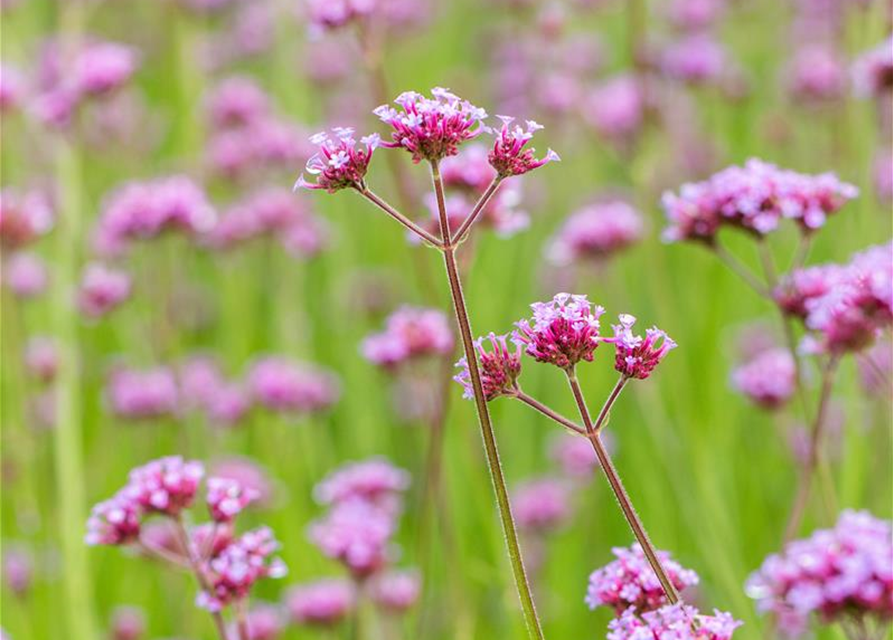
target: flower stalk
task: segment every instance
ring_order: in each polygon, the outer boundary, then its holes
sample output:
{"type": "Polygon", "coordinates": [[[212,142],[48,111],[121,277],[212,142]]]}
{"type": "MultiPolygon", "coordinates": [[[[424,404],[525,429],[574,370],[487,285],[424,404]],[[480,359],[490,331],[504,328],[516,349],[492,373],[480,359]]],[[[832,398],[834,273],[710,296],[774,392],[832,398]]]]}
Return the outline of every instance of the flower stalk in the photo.
{"type": "MultiPolygon", "coordinates": [[[[187,556],[188,561],[192,571],[201,589],[205,592],[210,594],[212,591],[211,585],[205,572],[202,564],[203,560],[199,555],[183,522],[182,517],[172,518],[177,536],[187,556]]],[[[212,610],[211,614],[220,640],[230,640],[226,625],[220,612],[212,610]]]]}

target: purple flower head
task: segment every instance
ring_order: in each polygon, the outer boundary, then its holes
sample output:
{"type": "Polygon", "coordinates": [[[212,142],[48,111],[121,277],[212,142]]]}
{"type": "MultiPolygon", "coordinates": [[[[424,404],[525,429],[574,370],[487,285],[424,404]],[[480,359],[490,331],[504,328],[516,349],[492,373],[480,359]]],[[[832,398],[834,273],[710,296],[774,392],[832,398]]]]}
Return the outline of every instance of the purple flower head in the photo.
{"type": "Polygon", "coordinates": [[[127,486],[120,493],[146,512],[162,514],[175,517],[192,505],[200,483],[204,475],[203,465],[196,461],[187,461],[179,456],[170,456],[157,459],[134,469],[130,472],[127,486]]]}
{"type": "Polygon", "coordinates": [[[415,571],[389,571],[376,577],[371,586],[371,597],[375,604],[383,610],[392,614],[400,614],[404,613],[415,605],[419,598],[421,587],[420,575],[415,571]]]}
{"type": "Polygon", "coordinates": [[[447,317],[441,310],[404,306],[387,318],[385,331],[367,337],[362,344],[362,350],[365,357],[377,365],[391,369],[403,364],[413,359],[429,356],[442,356],[452,353],[454,342],[453,334],[447,317]]]}
{"type": "Polygon", "coordinates": [[[141,510],[137,504],[127,496],[120,493],[109,500],[94,505],[87,523],[87,533],[84,541],[89,545],[123,545],[135,541],[140,532],[140,522],[141,510]]]}
{"type": "Polygon", "coordinates": [[[506,116],[497,116],[503,123],[501,130],[497,133],[495,143],[488,155],[489,163],[501,178],[522,175],[553,161],[560,161],[559,155],[550,148],[542,159],[536,159],[534,155],[535,149],[525,147],[532,138],[535,131],[544,128],[533,120],[526,121],[526,129],[518,125],[512,126],[513,118],[506,116]]]}
{"type": "Polygon", "coordinates": [[[606,640],[730,640],[735,630],[741,623],[733,618],[731,614],[717,611],[712,616],[701,614],[693,607],[680,603],[675,605],[669,605],[638,615],[633,608],[628,609],[618,618],[610,622],[606,640]]]}
{"type": "Polygon", "coordinates": [[[340,393],[337,379],[330,373],[300,364],[281,357],[269,357],[260,360],[253,365],[248,376],[248,384],[256,401],[269,410],[284,413],[311,413],[323,411],[333,405],[337,400],[340,393]]]}
{"type": "Polygon", "coordinates": [[[603,138],[619,142],[627,141],[638,133],[644,120],[645,98],[640,83],[631,75],[620,75],[605,81],[594,88],[584,99],[582,109],[583,118],[603,138]]]}
{"type": "Polygon", "coordinates": [[[3,281],[16,296],[22,299],[34,298],[42,294],[46,289],[49,279],[45,263],[41,257],[36,254],[25,251],[17,251],[9,257],[8,261],[3,266],[3,281]]]}
{"type": "MultiPolygon", "coordinates": [[[[648,561],[642,549],[637,543],[628,548],[615,548],[611,550],[617,559],[590,574],[586,602],[591,609],[601,606],[607,606],[613,608],[616,615],[629,611],[640,614],[663,607],[667,602],[665,593],[657,576],[648,561]]],[[[658,556],[676,590],[680,590],[698,584],[698,577],[695,572],[684,568],[671,558],[669,553],[660,551],[658,556]]]]}
{"type": "Polygon", "coordinates": [[[265,469],[250,458],[236,456],[221,459],[214,462],[211,468],[211,474],[216,477],[234,480],[241,486],[253,492],[256,497],[254,503],[262,506],[269,504],[273,495],[273,485],[265,469]]]}
{"type": "Polygon", "coordinates": [[[219,385],[212,390],[203,405],[209,422],[212,426],[225,427],[233,427],[239,424],[252,407],[252,399],[241,383],[237,382],[227,382],[219,385]]]}
{"type": "Polygon", "coordinates": [[[427,98],[420,94],[412,91],[402,93],[395,101],[402,111],[386,105],[376,108],[374,112],[381,120],[392,127],[391,142],[380,142],[384,147],[405,149],[411,153],[415,163],[425,160],[436,162],[458,153],[459,145],[476,137],[489,129],[482,123],[487,116],[485,111],[460,98],[446,89],[438,87],[431,90],[432,98],[427,98]]]}
{"type": "Polygon", "coordinates": [[[615,335],[611,340],[615,346],[615,369],[623,375],[630,378],[645,379],[649,377],[655,368],[670,350],[674,349],[677,345],[665,332],[654,327],[647,329],[644,340],[641,336],[633,334],[632,328],[636,321],[634,316],[627,314],[620,314],[619,319],[620,325],[612,325],[615,335]]]}
{"type": "Polygon", "coordinates": [[[748,595],[757,600],[759,611],[777,614],[789,636],[804,632],[809,617],[814,614],[823,625],[852,619],[868,626],[872,620],[882,625],[893,619],[893,533],[890,522],[875,518],[866,511],[846,511],[842,512],[834,528],[815,531],[810,538],[788,543],[782,552],[768,556],[760,569],[750,576],[746,588],[748,595]]]}
{"type": "Polygon", "coordinates": [[[364,500],[350,500],[333,506],[323,519],[313,523],[309,530],[309,538],[321,551],[325,556],[340,561],[350,573],[357,578],[365,578],[379,571],[387,562],[387,551],[395,526],[393,514],[364,500]]]}
{"type": "Polygon", "coordinates": [[[353,136],[354,130],[350,128],[335,128],[332,137],[323,131],[310,138],[311,142],[319,147],[318,152],[310,158],[305,168],[308,174],[316,177],[316,183],[310,183],[301,175],[296,184],[296,188],[315,189],[325,189],[329,194],[345,188],[365,189],[364,178],[374,151],[381,143],[378,133],[363,137],[360,142],[364,148],[358,147],[353,136]]]}
{"type": "Polygon", "coordinates": [[[373,458],[368,460],[347,464],[328,475],[314,488],[314,496],[319,503],[327,505],[336,505],[355,500],[367,501],[381,507],[389,509],[394,506],[394,501],[399,499],[399,495],[408,489],[410,484],[410,476],[408,472],[394,466],[384,458],[373,458]]]}
{"type": "Polygon", "coordinates": [[[558,529],[570,519],[572,511],[570,487],[561,480],[550,477],[544,477],[526,481],[518,485],[513,492],[512,501],[514,514],[520,529],[540,533],[544,533],[558,529]]]}
{"type": "Polygon", "coordinates": [[[629,204],[620,200],[611,200],[586,206],[570,216],[552,241],[548,249],[548,255],[551,261],[557,264],[566,265],[581,260],[601,261],[635,243],[641,238],[644,231],[644,224],[641,214],[629,204]]]}
{"type": "Polygon", "coordinates": [[[878,97],[893,90],[893,34],[875,47],[861,55],[853,64],[851,72],[855,94],[861,97],[878,97]]]}
{"type": "Polygon", "coordinates": [[[533,312],[532,319],[519,321],[514,335],[525,347],[525,352],[540,362],[553,364],[563,369],[570,369],[581,361],[592,361],[594,352],[601,339],[599,333],[599,318],[604,312],[603,307],[597,305],[593,307],[585,295],[574,295],[566,293],[559,293],[550,302],[538,302],[531,305],[533,312]]]}
{"type": "Polygon", "coordinates": [[[86,96],[103,96],[119,88],[128,82],[135,71],[137,66],[137,55],[133,49],[121,44],[110,42],[98,42],[86,46],[75,59],[73,69],[75,90],[80,94],[86,96]]]}
{"type": "Polygon", "coordinates": [[[106,397],[113,413],[121,418],[132,419],[153,419],[175,414],[179,406],[179,393],[173,372],[165,367],[146,370],[118,369],[111,374],[106,386],[106,397]]]}
{"type": "Polygon", "coordinates": [[[78,305],[82,312],[90,318],[98,318],[105,315],[117,307],[130,296],[131,288],[131,278],[126,272],[111,268],[99,263],[92,263],[87,266],[83,274],[78,295],[78,305]]]}
{"type": "Polygon", "coordinates": [[[255,123],[268,115],[271,109],[269,97],[252,78],[245,76],[232,76],[220,82],[214,89],[208,98],[206,107],[212,126],[218,129],[224,129],[244,126],[255,123]]]}
{"type": "Polygon", "coordinates": [[[30,191],[23,193],[8,188],[0,190],[0,245],[5,250],[15,250],[20,249],[32,243],[49,232],[54,225],[55,215],[47,198],[43,193],[36,191],[30,191]]]}
{"type": "Polygon", "coordinates": [[[377,0],[306,0],[306,4],[308,15],[307,17],[311,26],[311,33],[340,28],[355,21],[364,19],[376,9],[377,0]]]}
{"type": "Polygon", "coordinates": [[[665,49],[662,55],[661,65],[664,71],[669,77],[689,83],[696,84],[704,84],[718,81],[729,65],[727,52],[717,40],[705,34],[695,34],[683,38],[673,43],[665,49]]]}
{"type": "Polygon", "coordinates": [[[0,112],[7,112],[15,109],[19,107],[25,98],[25,84],[24,77],[20,70],[3,63],[0,67],[0,112]]]}
{"type": "Polygon", "coordinates": [[[252,502],[258,497],[258,492],[248,487],[244,487],[238,482],[230,478],[210,477],[207,481],[207,505],[212,519],[218,523],[229,523],[252,502]]]}
{"type": "MultiPolygon", "coordinates": [[[[521,359],[522,341],[508,335],[498,336],[491,332],[487,337],[492,348],[488,352],[484,347],[484,338],[479,338],[474,342],[485,400],[489,401],[504,395],[511,395],[517,391],[517,380],[521,372],[521,359]],[[511,349],[508,345],[510,338],[515,348],[511,349]]],[[[453,379],[464,387],[463,398],[474,399],[474,392],[467,359],[463,356],[455,365],[462,370],[453,379]]]]}
{"type": "Polygon", "coordinates": [[[787,73],[787,82],[789,90],[795,98],[808,103],[815,103],[839,99],[845,91],[847,82],[846,72],[838,54],[826,45],[812,45],[803,45],[796,50],[787,73]]]}
{"type": "Polygon", "coordinates": [[[58,369],[58,362],[57,345],[53,338],[46,336],[34,336],[28,340],[25,350],[25,365],[29,374],[42,383],[51,382],[56,376],[58,369]]]}
{"type": "Polygon", "coordinates": [[[282,560],[274,556],[280,546],[270,528],[262,527],[245,533],[226,546],[222,551],[210,559],[207,566],[210,571],[211,592],[201,592],[197,598],[196,605],[211,611],[219,611],[234,601],[240,600],[248,596],[255,583],[264,578],[280,578],[286,575],[287,569],[282,560]]]}
{"type": "Polygon", "coordinates": [[[334,579],[326,579],[314,582],[297,585],[289,589],[285,597],[285,605],[291,622],[298,625],[325,627],[335,626],[347,617],[355,606],[356,595],[354,586],[348,580],[334,579]]]}
{"type": "Polygon", "coordinates": [[[17,597],[25,596],[32,586],[34,569],[32,556],[28,549],[17,545],[13,546],[7,543],[2,555],[2,569],[4,585],[17,597]]]}
{"type": "Polygon", "coordinates": [[[829,264],[799,269],[785,276],[773,293],[773,298],[785,313],[803,319],[808,315],[807,302],[827,294],[842,276],[842,271],[839,265],[829,264]]]}
{"type": "Polygon", "coordinates": [[[756,404],[767,409],[777,409],[784,405],[794,394],[796,383],[796,368],[794,360],[788,350],[773,348],[760,353],[734,370],[732,374],[732,383],[736,390],[743,394],[756,404]]]}
{"type": "Polygon", "coordinates": [[[712,25],[722,14],[725,8],[725,0],[672,0],[667,10],[667,16],[670,21],[677,29],[687,32],[695,32],[700,31],[712,25]]]}
{"type": "Polygon", "coordinates": [[[141,608],[134,606],[118,606],[113,610],[110,622],[110,632],[111,640],[139,640],[145,636],[146,630],[146,617],[145,612],[141,608]]]}

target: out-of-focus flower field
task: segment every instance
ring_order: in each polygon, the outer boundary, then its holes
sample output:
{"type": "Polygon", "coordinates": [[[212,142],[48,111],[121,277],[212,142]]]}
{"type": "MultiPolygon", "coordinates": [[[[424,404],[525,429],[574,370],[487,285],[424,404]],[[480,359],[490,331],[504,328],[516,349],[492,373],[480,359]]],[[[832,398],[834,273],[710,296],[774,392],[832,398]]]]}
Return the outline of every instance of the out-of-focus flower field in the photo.
{"type": "Polygon", "coordinates": [[[2,638],[14,640],[536,639],[705,640],[796,638],[882,640],[893,619],[893,346],[893,8],[888,0],[119,0],[2,0],[0,53],[2,305],[2,638]]]}

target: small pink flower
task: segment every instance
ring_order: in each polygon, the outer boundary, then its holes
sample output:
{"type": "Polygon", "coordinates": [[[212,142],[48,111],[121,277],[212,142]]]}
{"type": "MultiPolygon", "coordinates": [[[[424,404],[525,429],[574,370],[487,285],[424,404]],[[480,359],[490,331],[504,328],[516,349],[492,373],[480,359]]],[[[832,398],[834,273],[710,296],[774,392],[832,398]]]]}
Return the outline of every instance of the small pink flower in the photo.
{"type": "Polygon", "coordinates": [[[329,627],[337,625],[349,615],[355,606],[355,589],[349,581],[337,579],[327,579],[294,586],[286,593],[285,604],[290,619],[294,624],[312,626],[329,627]]]}
{"type": "Polygon", "coordinates": [[[0,66],[0,112],[8,112],[18,108],[22,103],[25,98],[25,84],[23,74],[17,68],[4,64],[0,66]]]}
{"type": "Polygon", "coordinates": [[[839,99],[845,91],[847,82],[846,72],[838,55],[826,45],[804,45],[797,49],[787,73],[787,81],[789,90],[795,98],[807,102],[818,102],[839,99]]]}
{"type": "Polygon", "coordinates": [[[106,396],[113,413],[120,417],[130,419],[150,419],[173,415],[178,411],[180,397],[174,374],[167,368],[162,367],[148,370],[118,369],[111,374],[106,387],[106,396]]]}
{"type": "Polygon", "coordinates": [[[9,545],[7,542],[2,555],[2,568],[4,584],[15,596],[20,597],[26,596],[32,585],[34,568],[31,554],[26,548],[16,545],[9,545]]]}
{"type": "Polygon", "coordinates": [[[284,413],[313,413],[323,411],[333,405],[337,400],[340,394],[339,386],[336,378],[328,372],[297,363],[281,357],[269,357],[257,361],[252,367],[248,377],[248,385],[256,401],[269,410],[284,413]]]}
{"type": "Polygon", "coordinates": [[[618,142],[628,141],[638,133],[644,120],[645,108],[645,99],[639,81],[630,75],[621,75],[607,80],[592,89],[583,100],[581,111],[584,119],[601,137],[618,142]]]}
{"type": "Polygon", "coordinates": [[[855,62],[852,67],[852,75],[854,91],[859,97],[878,97],[893,90],[893,34],[875,47],[862,54],[855,62]]]}
{"type": "Polygon", "coordinates": [[[565,265],[580,260],[591,260],[600,261],[626,248],[640,240],[644,231],[644,225],[641,214],[629,204],[620,200],[611,200],[605,202],[592,204],[577,211],[568,218],[553,240],[548,250],[549,258],[555,263],[565,265]]]}
{"type": "Polygon", "coordinates": [[[243,487],[253,492],[256,496],[255,503],[259,505],[268,505],[272,499],[274,490],[273,483],[265,469],[255,461],[246,457],[234,456],[217,460],[212,464],[210,472],[212,476],[233,480],[243,487]]]}
{"type": "Polygon", "coordinates": [[[87,522],[87,533],[84,541],[89,545],[124,545],[136,540],[140,532],[140,526],[141,508],[128,496],[121,493],[108,500],[95,505],[87,522]]]}
{"type": "MultiPolygon", "coordinates": [[[[602,605],[613,608],[616,615],[620,615],[625,611],[632,611],[639,614],[660,608],[667,603],[666,596],[658,578],[648,561],[642,549],[637,543],[629,548],[615,548],[611,551],[618,558],[590,575],[586,602],[592,610],[602,605]]],[[[696,572],[684,568],[671,558],[669,553],[660,551],[658,556],[670,580],[676,589],[680,590],[697,584],[699,580],[696,572]]]]}
{"type": "Polygon", "coordinates": [[[728,613],[717,611],[711,616],[701,614],[693,607],[681,603],[674,605],[670,605],[639,615],[632,609],[628,609],[618,618],[610,622],[607,640],[647,640],[656,639],[689,640],[730,640],[734,632],[742,623],[736,620],[728,613]]]}
{"type": "Polygon", "coordinates": [[[144,612],[141,608],[133,606],[117,606],[112,613],[110,624],[110,630],[111,640],[139,640],[145,636],[146,630],[146,617],[144,612]]]}
{"type": "Polygon", "coordinates": [[[280,607],[269,604],[255,604],[248,612],[246,616],[246,624],[248,631],[248,636],[245,640],[275,640],[283,633],[285,625],[280,607]]]}
{"type": "Polygon", "coordinates": [[[573,295],[566,293],[558,293],[551,302],[538,302],[531,305],[533,312],[533,319],[520,321],[515,325],[519,328],[514,335],[525,347],[526,353],[540,362],[553,364],[563,369],[569,369],[581,361],[592,361],[594,352],[600,341],[599,328],[599,317],[605,312],[601,306],[593,307],[585,295],[573,295]]]}
{"type": "Polygon", "coordinates": [[[330,193],[346,188],[365,189],[364,178],[374,151],[381,143],[379,136],[375,134],[361,138],[360,143],[365,148],[358,148],[353,137],[354,130],[350,128],[337,128],[333,130],[334,138],[323,132],[319,133],[310,138],[311,142],[319,147],[318,152],[309,159],[305,169],[309,175],[316,176],[316,183],[310,183],[301,175],[296,184],[296,188],[315,189],[323,189],[330,193]]]}
{"type": "Polygon", "coordinates": [[[54,227],[55,215],[47,198],[43,193],[36,191],[21,193],[13,189],[7,188],[0,190],[0,242],[4,250],[13,250],[20,249],[32,243],[49,232],[54,227]]]}
{"type": "Polygon", "coordinates": [[[121,44],[110,42],[97,42],[86,46],[75,59],[73,69],[75,90],[82,95],[95,97],[105,95],[121,87],[129,81],[137,67],[137,55],[133,49],[121,44]]]}
{"type": "Polygon", "coordinates": [[[259,496],[252,488],[244,487],[236,481],[228,478],[210,477],[207,481],[207,505],[212,519],[218,523],[229,523],[251,503],[259,496]]]}
{"type": "Polygon", "coordinates": [[[417,358],[429,356],[447,355],[452,353],[454,342],[453,334],[447,317],[441,310],[404,306],[387,318],[385,331],[367,337],[362,344],[362,350],[365,357],[377,365],[391,369],[417,358]]]}
{"type": "Polygon", "coordinates": [[[280,547],[270,529],[265,526],[242,534],[207,562],[210,571],[211,593],[203,591],[198,596],[196,603],[199,607],[212,611],[219,611],[234,601],[242,600],[248,596],[255,583],[264,578],[280,578],[286,575],[287,569],[281,559],[273,556],[280,547]]]}
{"type": "Polygon", "coordinates": [[[36,254],[23,251],[18,251],[11,255],[8,260],[3,266],[3,280],[12,292],[18,297],[24,299],[34,298],[42,294],[46,289],[49,279],[44,261],[36,254]]]}
{"type": "MultiPolygon", "coordinates": [[[[479,338],[475,342],[479,368],[485,399],[489,401],[501,396],[514,394],[517,389],[517,380],[521,372],[521,358],[522,343],[518,338],[510,337],[516,348],[512,351],[508,345],[509,335],[498,336],[492,332],[487,336],[492,350],[488,351],[484,348],[484,338],[479,338]]],[[[463,397],[467,399],[473,399],[474,395],[467,359],[463,356],[455,365],[462,370],[453,379],[464,387],[463,397]]]]}
{"type": "Polygon", "coordinates": [[[170,456],[157,459],[134,469],[130,472],[127,486],[122,491],[122,495],[143,510],[175,517],[192,504],[204,474],[204,466],[198,461],[185,461],[181,456],[170,456]]]}
{"type": "Polygon", "coordinates": [[[511,126],[514,118],[506,116],[497,116],[503,123],[501,130],[497,135],[495,143],[488,156],[490,164],[501,178],[522,175],[553,161],[560,161],[560,157],[551,148],[541,160],[534,157],[535,149],[525,147],[532,138],[535,131],[544,128],[533,120],[526,121],[526,130],[519,125],[511,126]]]}
{"type": "Polygon", "coordinates": [[[404,613],[415,605],[419,598],[421,587],[421,582],[418,573],[414,571],[390,571],[375,578],[371,586],[371,597],[378,607],[391,614],[400,614],[404,613]]]}
{"type": "Polygon", "coordinates": [[[572,514],[570,488],[561,480],[549,477],[544,477],[526,481],[518,485],[513,492],[512,501],[514,514],[520,529],[541,533],[555,530],[566,524],[572,514]]]}
{"type": "Polygon", "coordinates": [[[82,312],[89,317],[94,318],[102,317],[119,306],[130,296],[131,288],[131,278],[126,272],[108,267],[99,263],[92,263],[87,266],[83,274],[78,295],[78,303],[82,312]]]}
{"type": "Polygon", "coordinates": [[[358,578],[365,578],[379,571],[387,562],[387,551],[395,527],[394,516],[389,512],[363,500],[352,500],[335,505],[323,519],[312,523],[309,532],[310,539],[327,557],[340,561],[351,574],[358,578]]]}
{"type": "Polygon", "coordinates": [[[58,370],[58,360],[56,344],[52,338],[44,336],[36,336],[29,339],[25,351],[25,364],[30,374],[42,383],[51,382],[55,377],[58,370]]]}
{"type": "Polygon", "coordinates": [[[619,317],[620,325],[613,325],[615,336],[612,340],[615,346],[615,369],[625,377],[641,379],[645,379],[649,377],[656,366],[661,362],[668,352],[678,345],[664,332],[654,327],[647,330],[644,340],[641,336],[633,334],[632,327],[637,320],[634,316],[622,313],[619,317]]]}
{"type": "Polygon", "coordinates": [[[716,40],[704,34],[694,34],[683,38],[667,47],[662,54],[661,66],[668,76],[675,79],[694,84],[710,83],[718,81],[729,66],[728,56],[723,46],[716,40]]]}
{"type": "Polygon", "coordinates": [[[215,128],[222,129],[243,126],[254,123],[269,114],[271,109],[269,97],[252,78],[245,76],[232,76],[221,81],[214,89],[208,98],[206,108],[212,124],[215,128]]]}
{"type": "Polygon", "coordinates": [[[793,356],[785,349],[770,349],[759,354],[749,361],[735,369],[732,375],[732,382],[735,388],[761,407],[768,409],[776,409],[784,405],[794,394],[796,382],[796,368],[793,356]]]}
{"type": "Polygon", "coordinates": [[[319,503],[327,505],[339,504],[353,500],[361,500],[385,507],[410,487],[410,477],[408,472],[394,466],[383,458],[374,458],[364,461],[346,464],[323,479],[314,489],[314,496],[319,503]]]}
{"type": "Polygon", "coordinates": [[[412,91],[402,93],[395,101],[403,112],[384,104],[373,111],[381,120],[392,127],[391,141],[380,143],[385,147],[405,149],[412,154],[413,161],[417,163],[424,159],[435,162],[457,154],[461,144],[478,136],[488,129],[482,122],[488,116],[485,111],[460,98],[446,89],[438,87],[432,90],[432,98],[427,98],[420,94],[412,91]]]}

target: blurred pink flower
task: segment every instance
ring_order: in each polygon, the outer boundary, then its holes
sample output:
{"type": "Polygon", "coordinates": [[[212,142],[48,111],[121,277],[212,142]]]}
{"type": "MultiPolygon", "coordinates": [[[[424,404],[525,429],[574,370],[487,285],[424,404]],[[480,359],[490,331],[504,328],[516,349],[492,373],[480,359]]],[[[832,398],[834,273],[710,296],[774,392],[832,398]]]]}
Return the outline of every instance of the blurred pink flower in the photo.
{"type": "Polygon", "coordinates": [[[23,251],[19,251],[12,254],[3,266],[3,281],[17,297],[25,299],[35,298],[45,292],[48,282],[48,276],[45,264],[42,258],[36,254],[23,251]]]}
{"type": "Polygon", "coordinates": [[[414,606],[418,601],[421,589],[420,578],[416,571],[389,571],[374,578],[371,587],[371,598],[381,609],[392,614],[401,614],[414,606]]]}
{"type": "Polygon", "coordinates": [[[787,349],[776,348],[762,352],[735,369],[732,374],[732,383],[736,390],[743,394],[756,404],[767,409],[777,409],[784,405],[794,394],[796,383],[796,367],[794,359],[787,349]]]}
{"type": "Polygon", "coordinates": [[[602,260],[624,249],[640,240],[644,231],[644,224],[641,214],[629,204],[620,200],[610,200],[585,206],[568,217],[551,242],[548,248],[548,256],[552,262],[562,265],[570,264],[579,260],[602,260]]]}
{"type": "Polygon", "coordinates": [[[337,625],[349,615],[355,606],[355,589],[349,581],[338,579],[327,579],[296,585],[289,589],[285,596],[285,605],[291,622],[298,625],[329,627],[337,625]]]}
{"type": "Polygon", "coordinates": [[[151,419],[174,415],[179,409],[180,395],[173,372],[164,366],[152,369],[142,370],[120,368],[112,372],[107,382],[105,393],[112,412],[119,417],[129,419],[151,419]]]}
{"type": "Polygon", "coordinates": [[[248,384],[254,398],[260,404],[270,410],[285,413],[312,413],[325,410],[336,402],[340,394],[337,378],[331,373],[280,357],[273,356],[261,359],[254,363],[248,375],[248,384]]]}
{"type": "Polygon", "coordinates": [[[368,336],[362,343],[362,354],[374,364],[390,369],[395,368],[414,359],[432,356],[445,356],[453,353],[454,339],[450,321],[442,311],[428,308],[403,306],[387,318],[385,331],[368,336]]]}
{"type": "MultiPolygon", "coordinates": [[[[484,348],[484,338],[478,338],[475,342],[475,347],[484,395],[488,402],[503,395],[510,395],[517,390],[517,380],[521,372],[521,353],[523,346],[521,341],[513,336],[505,335],[498,336],[491,332],[487,337],[490,345],[489,351],[484,348]],[[514,344],[514,351],[508,345],[509,339],[514,344]]],[[[461,370],[453,379],[463,387],[463,398],[473,399],[474,393],[467,359],[463,356],[455,365],[461,370]]]]}
{"type": "Polygon", "coordinates": [[[130,296],[131,288],[131,278],[126,272],[108,267],[100,263],[92,263],[86,266],[82,277],[78,294],[78,305],[82,312],[90,318],[100,318],[119,306],[130,296]]]}
{"type": "Polygon", "coordinates": [[[521,530],[543,533],[556,530],[566,524],[572,514],[570,487],[566,483],[559,479],[551,477],[543,477],[525,481],[519,484],[512,493],[512,501],[514,514],[518,525],[521,530]]]}
{"type": "Polygon", "coordinates": [[[42,383],[49,383],[54,379],[58,370],[58,360],[56,342],[51,336],[34,336],[29,339],[25,349],[25,365],[30,375],[42,383]]]}

